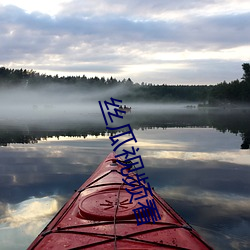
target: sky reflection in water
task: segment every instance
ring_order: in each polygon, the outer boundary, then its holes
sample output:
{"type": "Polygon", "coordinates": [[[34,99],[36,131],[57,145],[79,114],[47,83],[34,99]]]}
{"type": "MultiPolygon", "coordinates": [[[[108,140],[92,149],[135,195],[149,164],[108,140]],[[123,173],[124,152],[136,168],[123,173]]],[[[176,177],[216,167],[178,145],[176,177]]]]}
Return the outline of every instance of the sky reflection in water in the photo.
{"type": "MultiPolygon", "coordinates": [[[[249,182],[250,176],[250,157],[249,150],[237,150],[242,141],[241,137],[228,132],[223,133],[211,128],[170,128],[160,129],[134,130],[143,160],[146,167],[145,171],[149,179],[150,184],[155,187],[156,191],[168,202],[213,245],[218,249],[250,249],[250,200],[249,196],[250,192],[249,182]]],[[[16,144],[1,148],[0,153],[1,160],[0,165],[1,187],[0,200],[0,240],[2,249],[21,249],[27,247],[63,204],[72,194],[91,174],[97,166],[112,149],[108,137],[71,138],[63,137],[50,139],[33,144],[22,145],[16,144]]]]}

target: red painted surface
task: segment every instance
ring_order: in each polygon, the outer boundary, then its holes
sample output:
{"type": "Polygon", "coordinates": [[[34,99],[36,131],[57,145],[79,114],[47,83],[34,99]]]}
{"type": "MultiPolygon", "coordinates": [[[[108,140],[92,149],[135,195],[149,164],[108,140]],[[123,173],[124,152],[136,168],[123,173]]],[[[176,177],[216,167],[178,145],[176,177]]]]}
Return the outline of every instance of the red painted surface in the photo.
{"type": "MultiPolygon", "coordinates": [[[[194,250],[203,249],[212,249],[201,238],[198,233],[181,218],[158,194],[153,191],[153,198],[149,193],[147,198],[138,200],[142,203],[146,205],[146,199],[154,199],[161,217],[155,224],[149,223],[137,226],[137,222],[132,210],[140,206],[135,202],[129,203],[130,196],[125,189],[127,185],[123,185],[122,176],[120,172],[122,165],[116,164],[115,154],[112,152],[107,157],[99,166],[93,174],[77,191],[33,242],[28,249],[105,249],[183,249],[190,249],[194,250]],[[116,218],[114,223],[114,216],[116,213],[116,218]],[[119,201],[116,200],[119,196],[119,201]]],[[[133,176],[133,173],[129,175],[133,176]]]]}

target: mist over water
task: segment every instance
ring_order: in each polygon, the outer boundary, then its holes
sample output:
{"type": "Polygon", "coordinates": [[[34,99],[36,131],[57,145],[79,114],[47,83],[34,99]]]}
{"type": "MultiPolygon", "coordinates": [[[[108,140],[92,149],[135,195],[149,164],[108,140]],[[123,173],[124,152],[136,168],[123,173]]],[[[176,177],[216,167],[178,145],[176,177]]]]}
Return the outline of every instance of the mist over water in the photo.
{"type": "MultiPolygon", "coordinates": [[[[121,94],[129,94],[128,90],[123,87],[116,87],[110,90],[101,91],[97,89],[88,90],[64,85],[53,84],[48,86],[31,89],[26,87],[20,88],[0,89],[0,119],[1,123],[8,122],[12,122],[12,125],[22,122],[31,123],[65,121],[75,120],[80,121],[102,122],[102,118],[98,101],[110,100],[110,98],[120,99],[121,94]]],[[[134,113],[141,113],[155,111],[153,112],[172,111],[185,110],[186,103],[163,104],[124,102],[121,103],[117,102],[117,104],[125,105],[128,107],[132,107],[134,113]]]]}
{"type": "Polygon", "coordinates": [[[5,89],[0,92],[0,104],[1,120],[6,119],[28,121],[33,121],[47,119],[51,120],[63,119],[67,119],[67,115],[73,118],[78,118],[82,119],[86,114],[90,113],[94,113],[98,111],[98,106],[94,104],[93,100],[98,98],[97,94],[96,92],[88,93],[81,93],[75,89],[70,89],[70,87],[62,86],[53,86],[49,87],[35,89],[5,89]]]}
{"type": "MultiPolygon", "coordinates": [[[[130,95],[129,90],[124,87],[120,86],[107,90],[81,88],[74,86],[70,86],[63,84],[53,84],[42,87],[31,88],[23,86],[18,88],[0,89],[0,133],[1,145],[5,145],[10,142],[33,141],[47,136],[50,130],[49,136],[60,136],[64,135],[85,136],[89,134],[99,135],[107,132],[106,127],[98,101],[102,101],[103,108],[107,114],[107,109],[104,104],[103,100],[110,101],[111,97],[122,100],[122,103],[116,102],[119,105],[125,105],[132,108],[131,113],[123,114],[123,119],[117,118],[113,118],[117,124],[126,124],[130,123],[133,129],[138,129],[142,127],[173,127],[177,126],[184,127],[204,127],[208,126],[223,131],[228,130],[235,134],[240,133],[244,141],[241,147],[249,148],[250,140],[250,133],[247,124],[250,124],[250,109],[208,109],[198,108],[198,103],[167,103],[163,104],[159,103],[139,102],[127,102],[121,99],[121,95],[130,95]],[[9,131],[13,132],[12,140],[7,134],[3,131],[9,131]],[[20,133],[14,134],[16,130],[20,133]],[[37,131],[40,130],[39,137],[37,131]]],[[[112,111],[114,107],[110,106],[110,111],[112,111]]],[[[115,126],[113,122],[108,125],[115,126]]]]}

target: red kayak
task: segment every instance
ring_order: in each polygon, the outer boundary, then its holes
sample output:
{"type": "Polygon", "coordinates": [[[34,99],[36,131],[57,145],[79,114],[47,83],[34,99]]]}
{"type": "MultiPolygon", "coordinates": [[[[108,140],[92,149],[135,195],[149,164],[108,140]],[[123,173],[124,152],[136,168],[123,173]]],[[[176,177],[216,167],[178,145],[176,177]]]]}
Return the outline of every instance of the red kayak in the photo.
{"type": "MultiPolygon", "coordinates": [[[[126,168],[121,175],[121,169],[125,167],[116,160],[123,161],[119,158],[115,158],[114,151],[107,156],[107,157],[99,166],[89,179],[78,189],[72,197],[38,236],[28,249],[106,249],[121,249],[125,250],[140,249],[212,249],[188,223],[182,218],[153,190],[144,198],[130,202],[132,195],[127,192],[128,186],[123,180],[127,178],[131,179],[135,178],[135,173],[128,172],[130,168],[126,168]],[[143,222],[144,216],[139,220],[139,214],[142,204],[149,204],[149,201],[154,201],[153,206],[156,219],[151,221],[143,222]],[[124,173],[127,173],[127,177],[124,177],[124,173]]],[[[145,213],[150,212],[146,209],[145,213]]]]}

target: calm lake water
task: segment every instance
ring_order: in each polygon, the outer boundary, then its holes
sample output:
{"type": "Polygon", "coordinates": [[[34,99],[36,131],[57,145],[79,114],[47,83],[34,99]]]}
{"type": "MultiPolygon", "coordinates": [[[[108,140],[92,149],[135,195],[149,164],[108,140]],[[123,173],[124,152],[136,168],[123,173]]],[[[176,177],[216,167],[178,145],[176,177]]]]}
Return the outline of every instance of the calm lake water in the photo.
{"type": "MultiPolygon", "coordinates": [[[[187,109],[184,105],[174,106],[160,106],[154,109],[149,107],[141,107],[134,105],[133,111],[117,123],[121,125],[129,123],[134,130],[138,146],[145,165],[145,171],[151,186],[183,217],[216,249],[250,249],[250,152],[249,148],[250,136],[250,110],[211,110],[187,109]]],[[[58,111],[52,110],[48,107],[46,113],[41,107],[35,107],[35,113],[40,115],[33,115],[34,109],[30,109],[32,116],[5,116],[0,119],[0,237],[1,249],[25,249],[73,193],[93,172],[100,163],[112,149],[109,135],[97,103],[96,108],[90,112],[79,113],[68,110],[58,111]]]]}

